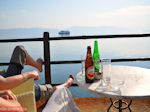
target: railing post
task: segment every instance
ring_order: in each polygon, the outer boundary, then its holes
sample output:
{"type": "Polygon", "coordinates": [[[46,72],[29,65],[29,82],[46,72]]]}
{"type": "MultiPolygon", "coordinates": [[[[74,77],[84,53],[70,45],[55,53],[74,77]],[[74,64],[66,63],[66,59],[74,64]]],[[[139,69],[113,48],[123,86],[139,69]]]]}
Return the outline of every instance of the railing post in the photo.
{"type": "Polygon", "coordinates": [[[45,72],[45,83],[47,84],[51,84],[51,74],[50,61],[50,52],[49,39],[49,32],[44,32],[43,36],[44,40],[44,58],[45,72]]]}

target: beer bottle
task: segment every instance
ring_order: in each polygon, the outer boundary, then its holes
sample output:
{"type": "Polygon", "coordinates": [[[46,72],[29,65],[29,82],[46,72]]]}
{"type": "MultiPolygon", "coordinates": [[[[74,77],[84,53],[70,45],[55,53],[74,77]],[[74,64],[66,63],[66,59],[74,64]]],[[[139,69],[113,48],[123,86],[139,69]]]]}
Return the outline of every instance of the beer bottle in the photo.
{"type": "Polygon", "coordinates": [[[96,41],[95,40],[94,47],[93,59],[94,65],[94,69],[95,79],[101,79],[102,75],[101,77],[100,68],[100,57],[98,49],[98,42],[96,41]]]}
{"type": "Polygon", "coordinates": [[[91,52],[91,48],[89,45],[87,48],[87,54],[85,62],[85,77],[86,83],[92,83],[94,81],[94,77],[93,66],[93,61],[91,52]]]}

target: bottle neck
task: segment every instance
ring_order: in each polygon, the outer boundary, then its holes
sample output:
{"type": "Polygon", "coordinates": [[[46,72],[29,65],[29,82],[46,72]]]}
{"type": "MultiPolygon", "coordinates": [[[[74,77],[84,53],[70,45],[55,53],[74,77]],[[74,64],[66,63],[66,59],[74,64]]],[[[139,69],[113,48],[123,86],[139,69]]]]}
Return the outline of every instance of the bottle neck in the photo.
{"type": "Polygon", "coordinates": [[[91,56],[91,49],[88,49],[87,54],[87,56],[91,56]]]}
{"type": "Polygon", "coordinates": [[[94,54],[99,55],[98,46],[97,40],[96,42],[95,40],[94,52],[94,54]]]}
{"type": "Polygon", "coordinates": [[[92,57],[91,52],[91,48],[88,48],[87,51],[87,57],[85,58],[88,58],[92,57]]]}

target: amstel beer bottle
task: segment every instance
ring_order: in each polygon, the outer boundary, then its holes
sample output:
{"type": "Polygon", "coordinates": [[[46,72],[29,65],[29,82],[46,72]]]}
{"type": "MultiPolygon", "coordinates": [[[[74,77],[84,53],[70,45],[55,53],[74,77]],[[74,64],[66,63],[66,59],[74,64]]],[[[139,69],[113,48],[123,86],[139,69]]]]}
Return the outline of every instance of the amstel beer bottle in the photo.
{"type": "Polygon", "coordinates": [[[85,62],[85,77],[86,83],[92,83],[94,81],[94,77],[93,66],[93,61],[91,52],[91,48],[89,45],[87,48],[87,54],[85,62]]]}
{"type": "Polygon", "coordinates": [[[96,41],[95,40],[94,49],[93,57],[94,67],[95,79],[101,79],[102,78],[102,74],[100,72],[100,57],[98,49],[98,42],[96,41]]]}

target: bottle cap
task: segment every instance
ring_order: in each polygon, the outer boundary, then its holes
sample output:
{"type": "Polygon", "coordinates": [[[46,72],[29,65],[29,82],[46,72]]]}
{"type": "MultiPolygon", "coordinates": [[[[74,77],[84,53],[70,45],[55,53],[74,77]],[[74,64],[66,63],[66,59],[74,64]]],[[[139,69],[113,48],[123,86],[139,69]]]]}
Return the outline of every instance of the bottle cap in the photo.
{"type": "Polygon", "coordinates": [[[89,49],[91,49],[91,46],[86,47],[89,49]]]}

